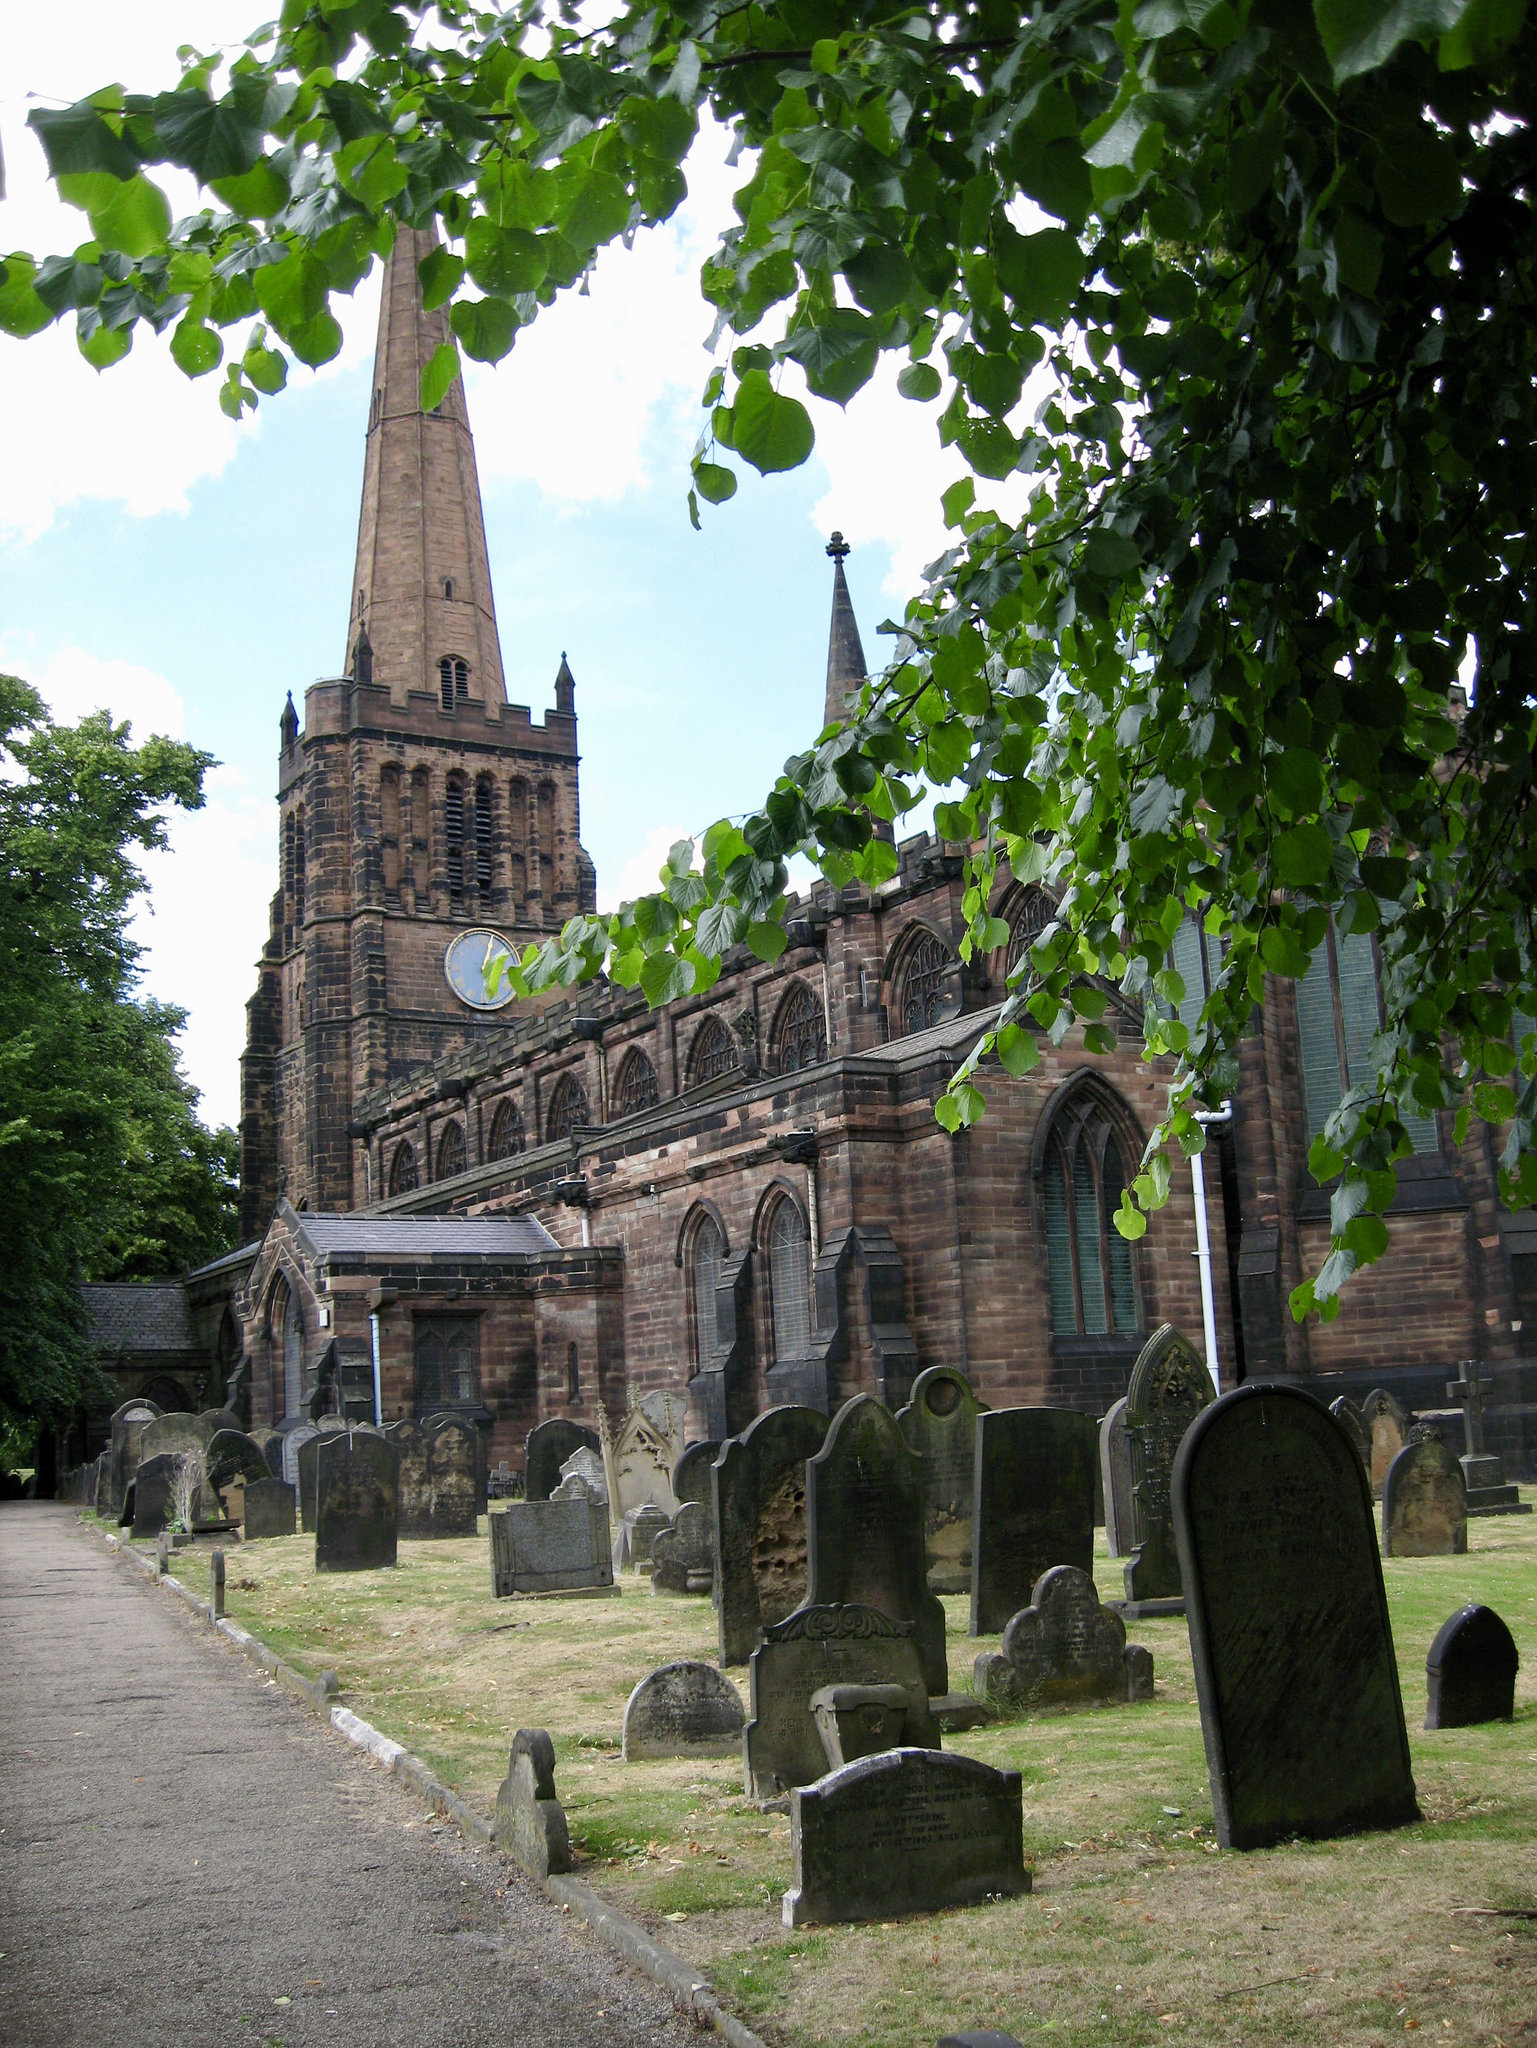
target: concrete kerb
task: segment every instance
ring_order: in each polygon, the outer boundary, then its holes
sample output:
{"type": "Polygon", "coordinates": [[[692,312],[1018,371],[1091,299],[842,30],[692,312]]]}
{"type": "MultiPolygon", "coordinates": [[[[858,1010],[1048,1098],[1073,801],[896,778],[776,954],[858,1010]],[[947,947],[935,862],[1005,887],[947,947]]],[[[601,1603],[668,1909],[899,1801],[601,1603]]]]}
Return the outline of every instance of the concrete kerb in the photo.
{"type": "MultiPolygon", "coordinates": [[[[408,1750],[335,1701],[340,1682],[330,1671],[311,1681],[278,1657],[276,1653],[234,1622],[221,1617],[212,1626],[280,1684],[326,1718],[332,1729],[387,1769],[408,1779],[432,1808],[452,1819],[465,1833],[487,1847],[493,1844],[493,1827],[408,1750]]],[[[562,1909],[577,1914],[600,1940],[672,1994],[677,2003],[693,2011],[727,2042],[730,2048],[766,2048],[760,2037],[720,2005],[710,1981],[577,1877],[552,1874],[541,1886],[562,1909]]],[[[149,1577],[156,1578],[206,1621],[210,1604],[116,1536],[103,1531],[107,1545],[149,1577]]]]}

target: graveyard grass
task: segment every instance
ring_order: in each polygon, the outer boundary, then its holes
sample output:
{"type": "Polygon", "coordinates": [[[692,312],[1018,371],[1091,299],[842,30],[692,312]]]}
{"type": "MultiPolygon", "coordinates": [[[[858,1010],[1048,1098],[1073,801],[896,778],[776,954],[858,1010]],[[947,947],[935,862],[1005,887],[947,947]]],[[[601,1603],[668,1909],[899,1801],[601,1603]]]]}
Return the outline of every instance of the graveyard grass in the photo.
{"type": "MultiPolygon", "coordinates": [[[[888,1925],[784,1930],[778,1902],[791,1880],[789,1821],[746,1800],[736,1760],[621,1763],[617,1741],[630,1688],[654,1666],[683,1656],[714,1660],[714,1616],[708,1599],[650,1595],[646,1582],[626,1574],[622,1599],[492,1602],[487,1539],[402,1543],[395,1571],[317,1576],[312,1536],[270,1540],[229,1551],[227,1611],[307,1673],[336,1669],[347,1705],[414,1752],[487,1814],[518,1726],[549,1728],[581,1875],[708,1973],[737,2011],[771,2042],[924,2048],[950,2029],[990,2026],[1066,2044],[1384,2042],[1417,2032],[1439,2044],[1515,2047],[1537,2031],[1537,1921],[1457,1911],[1537,1905],[1537,1517],[1471,1521],[1467,1557],[1391,1560],[1384,1565],[1423,1824],[1399,1831],[1241,1855],[1217,1850],[1184,1622],[1133,1625],[1155,1657],[1156,1699],[1143,1705],[1027,1714],[945,1744],[1023,1774],[1032,1897],[888,1925]],[[1426,1734],[1424,1655],[1445,1617],[1473,1599],[1493,1606],[1509,1622],[1522,1654],[1515,1723],[1426,1734]]],[[[946,1599],[952,1691],[966,1688],[973,1655],[998,1641],[966,1637],[966,1600],[946,1599]]],[[[1120,1589],[1100,1531],[1096,1573],[1104,1597],[1120,1589]]],[[[200,1592],[207,1577],[206,1546],[178,1566],[200,1592]]]]}

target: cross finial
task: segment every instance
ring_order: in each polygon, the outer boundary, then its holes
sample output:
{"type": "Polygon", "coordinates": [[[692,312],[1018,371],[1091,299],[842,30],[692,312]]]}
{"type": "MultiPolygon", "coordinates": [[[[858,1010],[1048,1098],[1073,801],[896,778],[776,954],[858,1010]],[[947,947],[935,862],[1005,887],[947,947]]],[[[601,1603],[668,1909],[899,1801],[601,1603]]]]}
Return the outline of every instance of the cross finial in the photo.
{"type": "Polygon", "coordinates": [[[825,551],[829,557],[840,563],[852,552],[841,531],[834,530],[825,551]]]}

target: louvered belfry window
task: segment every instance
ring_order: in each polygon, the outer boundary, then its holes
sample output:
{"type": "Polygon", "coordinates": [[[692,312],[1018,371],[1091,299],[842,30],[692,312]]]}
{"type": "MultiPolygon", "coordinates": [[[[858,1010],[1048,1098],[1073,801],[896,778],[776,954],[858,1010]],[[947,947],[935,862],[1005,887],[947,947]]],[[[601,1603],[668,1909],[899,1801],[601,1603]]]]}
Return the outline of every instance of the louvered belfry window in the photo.
{"type": "Polygon", "coordinates": [[[771,1218],[768,1244],[774,1357],[780,1362],[804,1358],[810,1350],[810,1296],[809,1241],[805,1220],[795,1202],[787,1197],[779,1202],[771,1218]]]}
{"type": "Polygon", "coordinates": [[[474,816],[476,880],[479,888],[484,891],[491,887],[493,876],[493,798],[490,777],[481,777],[476,784],[474,816]]]}
{"type": "MultiPolygon", "coordinates": [[[[1331,924],[1302,979],[1295,983],[1300,1053],[1309,1139],[1318,1136],[1348,1090],[1371,1084],[1370,1043],[1381,1027],[1377,961],[1372,937],[1360,933],[1340,934],[1331,924]]],[[[1440,1149],[1435,1115],[1399,1112],[1416,1154],[1432,1154],[1440,1149]]]]}
{"type": "Polygon", "coordinates": [[[626,1056],[620,1069],[615,1089],[615,1114],[622,1116],[636,1114],[657,1104],[659,1100],[659,1087],[655,1069],[647,1056],[636,1048],[626,1056]]]}
{"type": "Polygon", "coordinates": [[[717,1335],[716,1290],[724,1255],[724,1245],[719,1228],[710,1216],[705,1215],[696,1228],[691,1245],[690,1275],[692,1284],[695,1364],[701,1370],[707,1367],[714,1353],[717,1335]]]}
{"type": "Polygon", "coordinates": [[[453,775],[447,784],[444,809],[446,862],[450,895],[455,900],[462,899],[464,883],[464,790],[461,778],[453,775]]]}
{"type": "Polygon", "coordinates": [[[810,988],[797,980],[781,1004],[775,1030],[775,1059],[778,1072],[784,1076],[819,1064],[826,1058],[826,1025],[822,1006],[810,988]]]}
{"type": "Polygon", "coordinates": [[[1053,1333],[1061,1337],[1135,1333],[1139,1319],[1130,1245],[1114,1227],[1113,1219],[1126,1181],[1121,1150],[1104,1110],[1091,1101],[1067,1103],[1048,1138],[1044,1166],[1044,1197],[1053,1333]]]}
{"type": "Polygon", "coordinates": [[[898,1007],[902,1034],[908,1035],[944,1020],[953,1008],[953,956],[936,936],[925,932],[912,948],[902,975],[898,1007]]]}

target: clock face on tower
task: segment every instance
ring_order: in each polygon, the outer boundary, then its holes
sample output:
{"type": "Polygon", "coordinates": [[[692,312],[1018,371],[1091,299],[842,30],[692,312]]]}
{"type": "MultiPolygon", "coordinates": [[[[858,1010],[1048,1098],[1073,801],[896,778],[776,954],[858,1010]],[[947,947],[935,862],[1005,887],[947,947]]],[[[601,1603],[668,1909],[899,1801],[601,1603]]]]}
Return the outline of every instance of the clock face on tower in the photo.
{"type": "Polygon", "coordinates": [[[507,979],[501,980],[493,994],[487,994],[486,971],[493,961],[509,955],[510,948],[497,933],[483,929],[473,929],[457,934],[446,949],[443,971],[450,987],[463,1003],[477,1010],[496,1010],[513,1000],[514,993],[507,979]]]}

